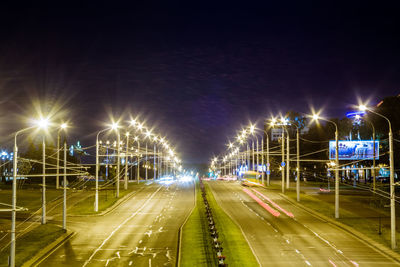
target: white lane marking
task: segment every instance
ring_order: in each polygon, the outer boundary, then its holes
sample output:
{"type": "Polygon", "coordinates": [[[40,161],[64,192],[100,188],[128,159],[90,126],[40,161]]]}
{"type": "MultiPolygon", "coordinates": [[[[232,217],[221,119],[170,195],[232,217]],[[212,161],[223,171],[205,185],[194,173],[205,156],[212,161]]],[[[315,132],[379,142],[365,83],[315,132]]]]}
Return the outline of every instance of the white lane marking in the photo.
{"type": "Polygon", "coordinates": [[[131,260],[129,263],[129,265],[130,267],[133,263],[131,260]]]}
{"type": "Polygon", "coordinates": [[[170,249],[169,251],[167,246],[166,258],[167,257],[170,262],[172,259],[172,257],[170,255],[170,249]]]}
{"type": "Polygon", "coordinates": [[[85,262],[82,267],[85,267],[93,258],[96,254],[116,232],[130,220],[138,214],[150,201],[154,196],[162,187],[159,187],[143,204],[140,208],[140,209],[135,212],[130,216],[126,219],[114,229],[111,233],[101,244],[91,255],[85,262]]]}
{"type": "Polygon", "coordinates": [[[149,267],[151,267],[151,258],[149,258],[149,267]]]}
{"type": "Polygon", "coordinates": [[[140,244],[144,241],[140,240],[139,243],[140,244]]]}
{"type": "Polygon", "coordinates": [[[329,262],[332,266],[337,267],[335,263],[331,260],[329,260],[329,262]]]}
{"type": "Polygon", "coordinates": [[[119,259],[122,258],[120,256],[120,252],[119,251],[117,252],[116,253],[119,259]]]}
{"type": "MultiPolygon", "coordinates": [[[[243,200],[240,196],[236,194],[236,196],[244,206],[257,216],[262,220],[264,220],[277,234],[279,231],[267,221],[261,216],[250,208],[243,200]]],[[[307,261],[305,257],[299,250],[295,249],[296,253],[310,266],[312,265],[307,261]]],[[[290,243],[290,241],[286,239],[285,240],[289,245],[290,243]]],[[[296,221],[298,221],[293,217],[292,217],[290,218],[296,221]]],[[[282,237],[283,239],[283,236],[282,237]]]]}
{"type": "Polygon", "coordinates": [[[358,267],[360,265],[354,261],[350,260],[350,261],[354,266],[358,267]]]}

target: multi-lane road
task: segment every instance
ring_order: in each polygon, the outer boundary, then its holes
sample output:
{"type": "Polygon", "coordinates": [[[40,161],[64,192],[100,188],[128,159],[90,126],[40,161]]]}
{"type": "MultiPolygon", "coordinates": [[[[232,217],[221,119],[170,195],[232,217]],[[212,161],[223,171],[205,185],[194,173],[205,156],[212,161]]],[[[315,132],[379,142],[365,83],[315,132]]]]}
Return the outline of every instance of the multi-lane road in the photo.
{"type": "Polygon", "coordinates": [[[179,228],[189,214],[194,205],[194,189],[193,182],[175,182],[170,184],[150,183],[144,186],[128,199],[111,212],[103,216],[79,217],[70,217],[69,226],[76,234],[40,263],[40,266],[175,266],[176,260],[179,228]]]}
{"type": "Polygon", "coordinates": [[[219,204],[242,229],[251,247],[262,266],[398,266],[399,263],[381,253],[352,235],[325,221],[318,218],[289,202],[276,192],[260,188],[243,187],[238,182],[210,181],[209,184],[219,204]],[[268,204],[264,208],[262,203],[268,204]],[[262,202],[257,204],[257,200],[262,202]]]}

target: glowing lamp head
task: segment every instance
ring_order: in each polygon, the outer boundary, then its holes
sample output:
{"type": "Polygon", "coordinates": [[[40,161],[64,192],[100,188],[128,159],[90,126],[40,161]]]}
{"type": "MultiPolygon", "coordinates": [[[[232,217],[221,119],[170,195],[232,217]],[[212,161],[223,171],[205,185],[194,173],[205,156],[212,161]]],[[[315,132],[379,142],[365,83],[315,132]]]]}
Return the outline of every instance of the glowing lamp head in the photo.
{"type": "Polygon", "coordinates": [[[142,130],[143,126],[142,124],[138,124],[137,127],[139,130],[142,130]]]}
{"type": "Polygon", "coordinates": [[[151,132],[149,131],[147,131],[145,135],[147,136],[145,137],[150,137],[151,136],[151,132]]]}
{"type": "Polygon", "coordinates": [[[271,121],[271,125],[274,126],[277,122],[276,118],[272,118],[271,121]]]}
{"type": "Polygon", "coordinates": [[[313,114],[312,118],[314,119],[312,120],[319,120],[319,118],[320,118],[318,114],[313,114]]]}
{"type": "Polygon", "coordinates": [[[111,127],[113,131],[114,130],[118,129],[118,123],[114,123],[116,122],[112,123],[111,127]]]}
{"type": "Polygon", "coordinates": [[[136,141],[138,141],[138,137],[136,135],[134,139],[136,141]]]}
{"type": "Polygon", "coordinates": [[[48,118],[41,118],[41,119],[36,121],[36,125],[40,128],[43,129],[47,129],[50,123],[49,122],[48,118]]]}
{"type": "Polygon", "coordinates": [[[138,122],[134,119],[133,118],[130,122],[131,127],[132,126],[135,126],[137,123],[138,122]]]}
{"type": "Polygon", "coordinates": [[[250,126],[249,130],[251,134],[253,134],[255,130],[255,126],[254,125],[250,125],[250,126]]]}
{"type": "Polygon", "coordinates": [[[367,109],[366,105],[363,105],[363,104],[359,106],[359,110],[362,111],[366,111],[367,109]]]}
{"type": "Polygon", "coordinates": [[[68,127],[67,123],[62,123],[60,126],[61,129],[66,129],[68,127]]]}
{"type": "Polygon", "coordinates": [[[360,120],[360,118],[361,118],[359,114],[356,114],[355,116],[355,120],[360,120]]]}

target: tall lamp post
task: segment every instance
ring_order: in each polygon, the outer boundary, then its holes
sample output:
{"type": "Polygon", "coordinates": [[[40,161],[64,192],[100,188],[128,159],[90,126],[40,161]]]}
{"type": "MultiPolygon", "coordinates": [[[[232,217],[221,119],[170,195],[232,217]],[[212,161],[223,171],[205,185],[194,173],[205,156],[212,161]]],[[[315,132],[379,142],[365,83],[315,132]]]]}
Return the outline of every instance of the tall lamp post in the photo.
{"type": "Polygon", "coordinates": [[[137,182],[139,185],[140,173],[140,145],[139,138],[137,136],[133,139],[137,142],[138,146],[137,157],[137,182]]]}
{"type": "Polygon", "coordinates": [[[127,190],[128,188],[128,171],[129,163],[128,165],[129,160],[128,155],[129,151],[129,132],[126,132],[126,143],[125,160],[125,167],[124,184],[124,189],[127,190]]]}
{"type": "Polygon", "coordinates": [[[156,164],[156,155],[157,149],[156,145],[158,141],[158,137],[156,136],[154,136],[153,141],[154,139],[153,155],[153,180],[156,180],[157,177],[156,176],[157,169],[156,164]]]}
{"type": "MultiPolygon", "coordinates": [[[[67,164],[66,152],[67,148],[66,139],[64,139],[63,148],[64,159],[63,164],[63,169],[64,173],[63,178],[63,224],[63,230],[66,230],[66,199],[67,201],[66,194],[66,162],[67,164]]],[[[58,179],[59,173],[59,152],[60,134],[61,130],[65,130],[68,126],[66,123],[62,123],[57,133],[57,141],[58,139],[57,148],[57,177],[58,179]]],[[[59,180],[57,179],[57,183],[59,183],[59,180]]]]}
{"type": "Polygon", "coordinates": [[[394,171],[393,138],[393,136],[392,129],[390,120],[385,116],[372,110],[364,105],[360,105],[359,108],[362,111],[367,111],[372,113],[380,117],[385,119],[388,123],[389,131],[389,151],[390,173],[390,193],[391,225],[391,248],[395,250],[397,246],[396,241],[396,237],[395,204],[394,171]]]}
{"type": "MultiPolygon", "coordinates": [[[[35,127],[33,126],[17,131],[14,135],[13,161],[13,172],[12,195],[12,216],[11,231],[10,254],[10,267],[15,267],[15,262],[16,240],[16,216],[17,208],[16,204],[17,200],[17,196],[16,194],[17,188],[18,154],[17,139],[18,135],[31,129],[35,127]]],[[[41,129],[45,129],[49,126],[49,122],[47,118],[43,118],[35,122],[36,126],[41,129]]]]}
{"type": "Polygon", "coordinates": [[[118,124],[117,123],[113,123],[111,126],[98,132],[96,136],[96,165],[95,184],[95,200],[94,211],[97,212],[98,212],[98,197],[99,185],[98,181],[99,165],[99,135],[104,132],[110,130],[110,129],[115,130],[118,128],[118,124]]]}
{"type": "Polygon", "coordinates": [[[17,188],[17,172],[18,154],[17,139],[18,135],[33,128],[34,127],[29,127],[18,131],[14,134],[14,138],[13,159],[13,173],[12,194],[12,217],[11,232],[10,253],[10,267],[15,267],[15,253],[16,241],[15,237],[16,227],[16,213],[17,209],[16,204],[17,198],[16,194],[17,188]]]}
{"type": "Polygon", "coordinates": [[[335,145],[336,143],[335,150],[335,199],[335,218],[338,219],[339,217],[339,154],[338,135],[338,128],[337,123],[327,119],[319,117],[319,115],[317,114],[313,114],[312,118],[316,121],[321,120],[331,123],[335,126],[335,145]]]}
{"type": "Polygon", "coordinates": [[[42,140],[42,212],[41,225],[46,224],[46,168],[45,163],[46,165],[45,158],[45,146],[46,148],[45,139],[45,135],[43,135],[42,140]]]}

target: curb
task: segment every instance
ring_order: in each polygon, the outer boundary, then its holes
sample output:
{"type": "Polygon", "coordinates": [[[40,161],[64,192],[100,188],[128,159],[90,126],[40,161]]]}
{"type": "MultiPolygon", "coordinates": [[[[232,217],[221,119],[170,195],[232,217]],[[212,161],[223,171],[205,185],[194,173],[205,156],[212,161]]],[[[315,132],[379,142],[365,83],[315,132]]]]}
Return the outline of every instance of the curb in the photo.
{"type": "Polygon", "coordinates": [[[50,255],[59,247],[64,243],[75,235],[75,232],[72,232],[68,231],[51,243],[44,248],[29,260],[24,263],[23,263],[22,267],[36,266],[38,265],[50,255]]]}
{"type": "Polygon", "coordinates": [[[291,199],[285,195],[281,193],[278,194],[292,204],[297,206],[310,213],[316,217],[329,223],[345,231],[351,235],[355,237],[360,241],[369,246],[373,248],[382,254],[400,263],[400,254],[397,253],[383,245],[370,238],[369,237],[353,228],[335,220],[317,212],[291,199]]]}
{"type": "Polygon", "coordinates": [[[192,209],[179,229],[178,234],[179,237],[178,238],[177,255],[177,259],[176,266],[179,267],[181,266],[181,261],[180,255],[182,240],[182,230],[184,226],[193,212],[197,205],[197,196],[196,183],[194,183],[194,193],[195,191],[194,198],[194,205],[192,209]]]}

